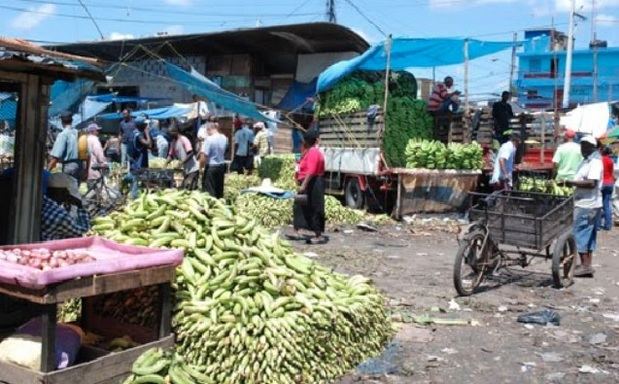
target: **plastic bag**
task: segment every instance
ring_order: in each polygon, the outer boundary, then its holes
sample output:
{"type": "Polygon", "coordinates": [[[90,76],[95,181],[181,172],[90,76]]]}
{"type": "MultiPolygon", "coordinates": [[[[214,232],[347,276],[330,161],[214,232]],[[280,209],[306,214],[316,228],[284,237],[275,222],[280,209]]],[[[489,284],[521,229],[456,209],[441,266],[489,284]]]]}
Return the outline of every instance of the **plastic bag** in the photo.
{"type": "Polygon", "coordinates": [[[517,321],[521,323],[532,324],[546,325],[549,323],[559,326],[560,324],[560,316],[557,312],[550,310],[546,309],[541,311],[523,314],[518,317],[517,321]]]}
{"type": "MultiPolygon", "coordinates": [[[[16,334],[9,336],[0,343],[0,360],[12,363],[21,366],[29,368],[35,371],[39,371],[40,367],[42,347],[41,332],[41,322],[40,318],[35,318],[30,321],[18,329],[16,334]]],[[[81,345],[81,338],[79,333],[74,330],[71,326],[59,324],[56,327],[56,341],[55,346],[56,364],[56,368],[60,369],[65,368],[74,363],[81,345]]]]}

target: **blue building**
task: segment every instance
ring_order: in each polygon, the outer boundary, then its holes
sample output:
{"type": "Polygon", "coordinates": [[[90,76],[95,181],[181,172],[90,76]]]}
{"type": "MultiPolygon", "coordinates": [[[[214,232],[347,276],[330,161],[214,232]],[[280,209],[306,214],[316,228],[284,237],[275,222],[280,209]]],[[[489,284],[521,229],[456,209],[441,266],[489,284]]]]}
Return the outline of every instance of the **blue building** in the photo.
{"type": "MultiPolygon", "coordinates": [[[[560,32],[550,29],[544,30],[531,30],[525,32],[525,42],[523,52],[518,54],[519,62],[518,78],[515,85],[520,103],[529,108],[552,108],[556,105],[560,108],[562,104],[567,42],[567,36],[560,32]]],[[[591,44],[589,49],[577,49],[573,50],[572,74],[570,98],[571,106],[588,103],[597,102],[619,100],[619,47],[606,47],[606,42],[597,41],[591,44]],[[594,100],[594,58],[597,53],[597,100],[594,100]]]]}

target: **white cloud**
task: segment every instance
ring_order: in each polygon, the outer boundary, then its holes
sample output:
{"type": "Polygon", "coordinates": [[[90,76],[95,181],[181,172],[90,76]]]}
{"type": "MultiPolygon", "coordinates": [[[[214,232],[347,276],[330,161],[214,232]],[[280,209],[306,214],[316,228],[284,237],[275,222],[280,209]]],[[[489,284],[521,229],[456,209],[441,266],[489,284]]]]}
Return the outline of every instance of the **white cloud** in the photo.
{"type": "Polygon", "coordinates": [[[598,26],[613,27],[619,27],[619,17],[608,14],[598,14],[596,18],[596,22],[598,26]]]}
{"type": "Polygon", "coordinates": [[[108,40],[126,40],[133,39],[136,37],[132,34],[128,33],[127,34],[119,32],[113,32],[109,35],[108,40]]]}
{"type": "Polygon", "coordinates": [[[11,27],[22,30],[30,30],[36,27],[42,22],[51,16],[56,12],[57,7],[53,4],[46,3],[36,7],[30,7],[28,11],[23,12],[17,15],[11,22],[11,27]]]}
{"type": "Polygon", "coordinates": [[[369,43],[372,44],[381,41],[381,39],[376,36],[369,33],[362,29],[358,28],[351,28],[351,30],[360,36],[369,43]]]}
{"type": "Polygon", "coordinates": [[[169,35],[180,35],[184,33],[184,27],[181,25],[170,25],[164,29],[164,32],[168,34],[169,35]]]}
{"type": "Polygon", "coordinates": [[[165,3],[171,5],[184,6],[188,6],[192,4],[192,0],[163,0],[164,2],[165,3]]]}

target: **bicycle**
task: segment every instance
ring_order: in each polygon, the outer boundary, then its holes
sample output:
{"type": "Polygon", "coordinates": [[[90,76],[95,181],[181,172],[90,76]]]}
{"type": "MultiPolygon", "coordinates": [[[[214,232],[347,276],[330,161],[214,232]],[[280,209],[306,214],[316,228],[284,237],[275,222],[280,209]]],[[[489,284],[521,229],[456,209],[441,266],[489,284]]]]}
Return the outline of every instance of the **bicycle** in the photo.
{"type": "Polygon", "coordinates": [[[96,179],[89,185],[84,197],[83,201],[85,209],[89,212],[92,217],[97,216],[102,216],[106,215],[120,206],[124,205],[126,197],[122,192],[110,186],[106,182],[106,178],[109,174],[110,168],[107,166],[93,166],[92,169],[100,172],[100,177],[96,179]]]}

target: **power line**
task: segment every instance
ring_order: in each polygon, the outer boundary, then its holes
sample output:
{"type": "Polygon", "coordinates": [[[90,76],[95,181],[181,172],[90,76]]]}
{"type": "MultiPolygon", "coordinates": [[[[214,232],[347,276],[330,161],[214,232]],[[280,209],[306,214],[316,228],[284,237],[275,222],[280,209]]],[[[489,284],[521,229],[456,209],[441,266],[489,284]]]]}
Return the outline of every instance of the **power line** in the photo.
{"type": "MultiPolygon", "coordinates": [[[[251,17],[253,20],[256,16],[261,18],[270,17],[287,17],[291,15],[284,13],[269,13],[254,15],[256,14],[223,13],[213,12],[187,11],[163,9],[157,9],[150,7],[130,7],[125,5],[124,8],[136,11],[152,13],[167,14],[171,14],[193,16],[220,17],[251,17]]],[[[75,6],[76,4],[72,2],[56,0],[54,1],[36,0],[16,0],[22,2],[40,4],[51,4],[61,6],[75,6]]],[[[119,10],[122,7],[120,5],[114,5],[94,3],[86,3],[90,8],[119,10]]],[[[302,14],[300,16],[312,16],[318,14],[315,12],[302,14]]],[[[32,12],[36,12],[36,10],[32,10],[32,12]]]]}
{"type": "Polygon", "coordinates": [[[99,26],[94,18],[90,12],[85,4],[84,4],[82,0],[77,0],[84,9],[87,14],[95,26],[100,35],[101,39],[104,39],[104,36],[99,26]]]}
{"type": "Polygon", "coordinates": [[[387,35],[379,25],[377,24],[364,13],[357,5],[352,2],[352,0],[345,0],[351,7],[369,23],[373,26],[385,37],[387,37],[387,35]]]}
{"type": "MultiPolygon", "coordinates": [[[[98,17],[98,21],[103,21],[124,23],[145,24],[190,24],[205,25],[203,24],[220,25],[225,24],[225,22],[207,22],[203,21],[171,20],[152,20],[134,19],[110,18],[98,17]]],[[[19,12],[47,15],[48,16],[78,19],[90,19],[90,17],[81,15],[61,13],[53,13],[11,6],[0,5],[0,9],[4,9],[19,12]]],[[[255,15],[255,17],[238,19],[234,21],[250,21],[255,20],[256,17],[265,17],[267,16],[255,15]]],[[[289,17],[303,17],[318,14],[316,13],[306,13],[304,14],[297,14],[289,17]]],[[[269,17],[280,18],[287,15],[282,14],[277,16],[271,15],[269,17]]]]}

